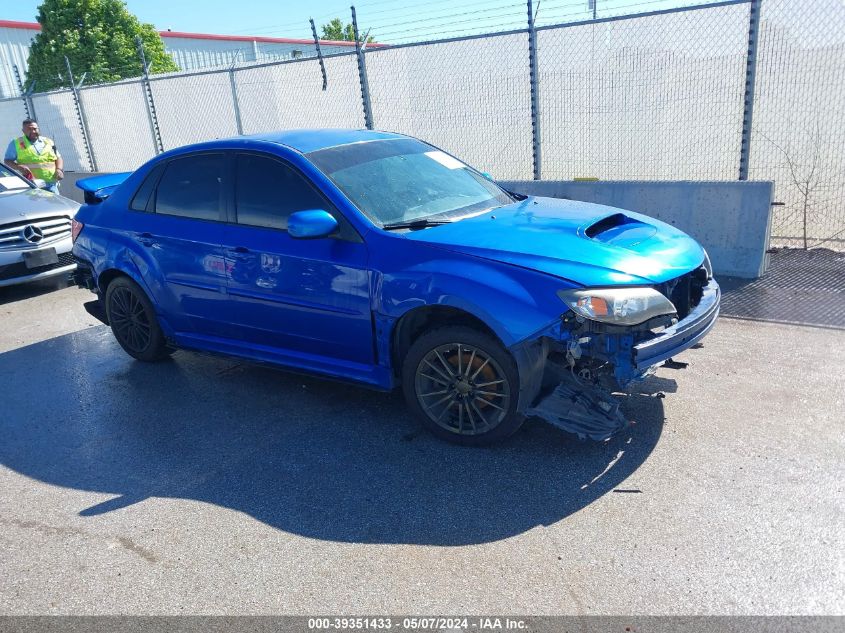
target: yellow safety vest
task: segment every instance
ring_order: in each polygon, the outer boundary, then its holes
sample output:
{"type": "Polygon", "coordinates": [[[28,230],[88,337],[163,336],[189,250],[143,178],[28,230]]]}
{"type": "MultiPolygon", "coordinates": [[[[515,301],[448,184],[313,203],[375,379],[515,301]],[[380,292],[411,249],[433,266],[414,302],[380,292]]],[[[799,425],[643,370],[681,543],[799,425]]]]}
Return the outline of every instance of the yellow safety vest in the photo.
{"type": "Polygon", "coordinates": [[[17,164],[28,168],[32,173],[34,178],[44,180],[45,182],[52,183],[56,180],[56,171],[55,162],[58,158],[57,154],[54,150],[54,144],[52,140],[43,136],[39,137],[44,141],[44,149],[41,154],[37,153],[31,142],[25,135],[16,139],[16,147],[17,155],[16,160],[17,164]]]}

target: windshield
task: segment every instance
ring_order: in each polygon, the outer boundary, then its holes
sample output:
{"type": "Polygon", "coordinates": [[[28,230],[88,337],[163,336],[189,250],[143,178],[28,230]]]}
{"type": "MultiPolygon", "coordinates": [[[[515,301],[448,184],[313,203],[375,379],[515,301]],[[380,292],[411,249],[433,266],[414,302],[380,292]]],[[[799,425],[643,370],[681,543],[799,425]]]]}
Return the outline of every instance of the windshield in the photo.
{"type": "Polygon", "coordinates": [[[513,199],[495,184],[457,159],[422,142],[412,139],[394,139],[350,144],[311,152],[307,156],[355,205],[373,221],[383,226],[425,219],[448,221],[511,203],[513,199]]]}
{"type": "Polygon", "coordinates": [[[0,163],[0,193],[11,191],[31,189],[31,187],[28,182],[14,172],[6,166],[0,163]]]}

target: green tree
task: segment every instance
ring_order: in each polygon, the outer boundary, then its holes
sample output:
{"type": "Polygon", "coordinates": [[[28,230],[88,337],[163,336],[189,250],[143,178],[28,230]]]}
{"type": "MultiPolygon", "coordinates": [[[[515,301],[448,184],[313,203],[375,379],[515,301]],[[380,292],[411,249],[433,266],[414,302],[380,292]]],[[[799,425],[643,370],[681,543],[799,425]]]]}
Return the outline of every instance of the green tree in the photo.
{"type": "Polygon", "coordinates": [[[123,0],[44,0],[39,7],[37,19],[41,26],[41,31],[35,37],[29,53],[27,81],[29,85],[36,81],[36,90],[43,91],[68,85],[65,55],[69,59],[75,78],[87,72],[86,83],[104,83],[141,75],[142,69],[135,38],[140,36],[151,73],[169,72],[180,70],[165,49],[161,37],[152,25],[141,23],[127,8],[123,0]]]}
{"type": "MultiPolygon", "coordinates": [[[[339,18],[335,18],[327,24],[322,25],[322,37],[327,40],[342,41],[355,41],[353,25],[349,23],[344,26],[343,21],[339,18]]],[[[366,39],[368,43],[374,41],[373,37],[371,36],[366,39]]]]}

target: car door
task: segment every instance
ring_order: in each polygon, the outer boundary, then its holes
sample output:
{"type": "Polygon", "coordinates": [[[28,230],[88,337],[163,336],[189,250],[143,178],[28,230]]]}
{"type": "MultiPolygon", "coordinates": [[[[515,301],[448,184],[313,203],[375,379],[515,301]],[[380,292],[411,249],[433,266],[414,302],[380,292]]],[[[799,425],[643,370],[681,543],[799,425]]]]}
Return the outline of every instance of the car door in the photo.
{"type": "Polygon", "coordinates": [[[141,270],[158,306],[172,327],[180,334],[195,334],[230,338],[232,334],[230,300],[226,292],[226,262],[222,245],[222,235],[226,230],[226,217],[229,185],[228,181],[230,156],[222,152],[204,152],[174,158],[157,167],[144,182],[130,203],[130,230],[127,237],[136,243],[136,250],[144,254],[141,270]]]}
{"type": "Polygon", "coordinates": [[[268,154],[240,153],[235,157],[232,210],[225,243],[229,293],[236,299],[241,336],[250,345],[272,348],[306,359],[316,357],[372,365],[374,359],[366,246],[354,229],[305,176],[290,164],[268,154]],[[332,236],[318,239],[295,239],[287,233],[287,219],[292,213],[311,209],[325,209],[339,221],[339,228],[332,236]]]}

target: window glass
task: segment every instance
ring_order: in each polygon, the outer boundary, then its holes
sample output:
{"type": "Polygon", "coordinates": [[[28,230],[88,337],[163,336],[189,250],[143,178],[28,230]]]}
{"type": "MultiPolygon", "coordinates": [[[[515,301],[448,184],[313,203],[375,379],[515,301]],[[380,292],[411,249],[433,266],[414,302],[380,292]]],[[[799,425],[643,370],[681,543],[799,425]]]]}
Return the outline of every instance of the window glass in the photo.
{"type": "Polygon", "coordinates": [[[171,160],[167,165],[157,188],[155,209],[157,213],[207,220],[220,220],[221,203],[224,193],[224,178],[225,162],[223,154],[203,154],[171,160]]]}
{"type": "Polygon", "coordinates": [[[133,198],[130,207],[132,210],[141,211],[146,211],[153,191],[160,175],[163,169],[163,165],[159,165],[150,172],[133,198]]]}
{"type": "Polygon", "coordinates": [[[513,199],[509,194],[460,161],[433,147],[414,139],[391,139],[343,145],[315,151],[307,155],[311,162],[332,180],[355,205],[372,219],[382,224],[400,223],[426,218],[453,220],[511,203],[513,199]]]}
{"type": "Polygon", "coordinates": [[[236,171],[236,201],[237,223],[246,225],[282,229],[286,229],[288,216],[298,211],[320,209],[331,211],[328,204],[307,180],[292,168],[275,159],[263,156],[248,154],[243,154],[238,157],[236,171]]]}
{"type": "Polygon", "coordinates": [[[0,193],[13,190],[26,190],[31,188],[30,184],[15,172],[10,169],[1,163],[0,164],[0,193]]]}

